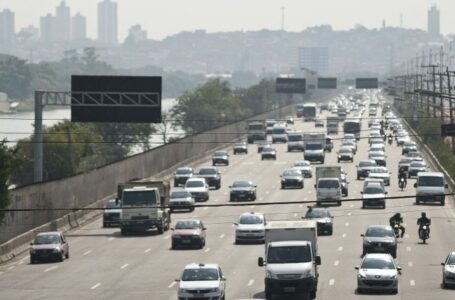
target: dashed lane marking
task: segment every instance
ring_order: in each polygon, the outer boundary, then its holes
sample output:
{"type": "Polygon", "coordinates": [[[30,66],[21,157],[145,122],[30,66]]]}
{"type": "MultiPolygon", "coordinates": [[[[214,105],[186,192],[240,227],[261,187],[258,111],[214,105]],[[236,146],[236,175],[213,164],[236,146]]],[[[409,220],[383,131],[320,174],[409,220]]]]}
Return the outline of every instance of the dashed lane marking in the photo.
{"type": "Polygon", "coordinates": [[[58,268],[57,266],[54,266],[50,267],[44,270],[44,272],[48,272],[54,270],[58,268]]]}
{"type": "Polygon", "coordinates": [[[175,280],[174,282],[171,283],[168,287],[169,289],[175,286],[176,284],[175,280]]]}
{"type": "Polygon", "coordinates": [[[164,237],[164,240],[166,240],[170,238],[171,236],[172,235],[168,235],[164,237]]]}
{"type": "Polygon", "coordinates": [[[355,206],[352,204],[351,203],[349,207],[352,208],[355,206]]]}
{"type": "Polygon", "coordinates": [[[407,246],[406,249],[409,253],[411,251],[411,247],[407,246]]]}
{"type": "Polygon", "coordinates": [[[210,251],[211,249],[210,248],[206,248],[204,252],[206,252],[206,253],[210,251]]]}
{"type": "Polygon", "coordinates": [[[334,279],[330,279],[329,281],[329,285],[332,286],[335,284],[335,280],[334,279]]]}
{"type": "Polygon", "coordinates": [[[262,196],[261,198],[260,196],[259,201],[263,201],[264,200],[262,196]]]}
{"type": "Polygon", "coordinates": [[[128,267],[129,264],[124,264],[124,265],[119,268],[122,269],[126,269],[124,268],[128,267]]]}
{"type": "Polygon", "coordinates": [[[110,241],[114,240],[114,237],[110,237],[109,239],[108,237],[108,241],[110,241]]]}
{"type": "Polygon", "coordinates": [[[351,216],[352,214],[352,212],[350,212],[346,215],[351,216]]]}
{"type": "Polygon", "coordinates": [[[405,234],[404,237],[404,238],[409,239],[409,234],[405,234]]]}
{"type": "Polygon", "coordinates": [[[89,289],[94,290],[98,288],[101,284],[102,283],[98,283],[96,284],[89,289]]]}
{"type": "Polygon", "coordinates": [[[267,195],[271,192],[268,191],[266,191],[265,194],[267,195]]]}
{"type": "Polygon", "coordinates": [[[415,286],[415,280],[410,280],[410,286],[415,286]]]}
{"type": "Polygon", "coordinates": [[[255,207],[255,205],[252,205],[251,208],[254,209],[255,207]]]}
{"type": "Polygon", "coordinates": [[[225,234],[221,234],[219,237],[220,239],[225,237],[225,234]]]}
{"type": "MultiPolygon", "coordinates": [[[[303,204],[301,204],[300,203],[299,208],[303,208],[303,204]]],[[[305,200],[306,200],[306,199],[305,198],[305,200]]]]}
{"type": "Polygon", "coordinates": [[[347,227],[350,225],[349,222],[346,222],[345,225],[347,227]]]}
{"type": "Polygon", "coordinates": [[[342,235],[342,238],[346,238],[347,236],[346,232],[345,234],[344,232],[342,235]]]}
{"type": "Polygon", "coordinates": [[[249,279],[248,286],[252,286],[254,284],[255,280],[251,279],[250,281],[249,279]]]}
{"type": "Polygon", "coordinates": [[[334,263],[334,266],[338,266],[339,265],[339,261],[337,259],[334,263]]]}
{"type": "Polygon", "coordinates": [[[195,215],[192,216],[192,218],[197,218],[199,216],[195,214],[195,215]]]}
{"type": "Polygon", "coordinates": [[[341,246],[340,247],[339,246],[337,250],[339,251],[342,251],[343,249],[343,247],[341,246]]]}
{"type": "Polygon", "coordinates": [[[14,266],[9,266],[11,267],[7,268],[8,271],[14,269],[16,267],[14,266]]]}
{"type": "Polygon", "coordinates": [[[207,210],[208,209],[207,205],[205,208],[204,206],[204,210],[207,210]]]}
{"type": "Polygon", "coordinates": [[[149,248],[145,250],[144,253],[149,253],[151,250],[151,248],[149,248]]]}
{"type": "Polygon", "coordinates": [[[294,213],[294,217],[297,217],[299,215],[296,213],[294,213]]]}
{"type": "Polygon", "coordinates": [[[413,267],[413,262],[411,261],[409,262],[408,263],[408,267],[413,267]]]}
{"type": "Polygon", "coordinates": [[[274,185],[272,185],[272,189],[275,189],[276,186],[274,185]]]}
{"type": "Polygon", "coordinates": [[[89,250],[85,252],[84,251],[83,256],[85,256],[91,253],[93,251],[89,250]]]}

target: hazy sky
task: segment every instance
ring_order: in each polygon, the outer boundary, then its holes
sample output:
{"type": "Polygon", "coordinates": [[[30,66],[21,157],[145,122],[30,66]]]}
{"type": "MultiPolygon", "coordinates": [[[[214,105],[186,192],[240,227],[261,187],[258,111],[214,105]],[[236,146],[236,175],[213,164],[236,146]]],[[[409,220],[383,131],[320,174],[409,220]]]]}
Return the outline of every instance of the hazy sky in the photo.
{"type": "MultiPolygon", "coordinates": [[[[291,31],[300,31],[307,27],[325,24],[330,24],[336,29],[349,29],[358,23],[370,28],[381,27],[383,18],[388,26],[400,26],[400,13],[403,13],[403,25],[407,28],[417,28],[426,29],[427,23],[427,10],[432,4],[436,4],[441,10],[441,29],[444,34],[455,33],[455,22],[453,16],[455,12],[455,0],[116,0],[119,8],[119,34],[122,41],[126,35],[129,27],[136,24],[141,24],[148,32],[149,38],[160,39],[178,32],[185,30],[205,29],[210,32],[221,31],[271,29],[279,29],[281,25],[281,7],[285,7],[285,29],[291,31]]],[[[55,14],[55,7],[62,1],[58,0],[0,0],[0,10],[8,8],[16,12],[16,27],[20,28],[31,24],[39,26],[39,17],[50,12],[55,14]]],[[[71,8],[71,15],[80,12],[87,17],[89,37],[96,38],[96,29],[97,3],[101,0],[67,0],[66,2],[71,8]]]]}

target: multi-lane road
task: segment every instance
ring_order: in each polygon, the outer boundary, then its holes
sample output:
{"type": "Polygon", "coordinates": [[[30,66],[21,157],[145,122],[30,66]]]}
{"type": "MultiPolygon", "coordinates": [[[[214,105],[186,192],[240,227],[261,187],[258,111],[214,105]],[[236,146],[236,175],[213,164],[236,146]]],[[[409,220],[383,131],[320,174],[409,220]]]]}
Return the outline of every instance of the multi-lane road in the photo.
{"type": "MultiPolygon", "coordinates": [[[[175,281],[186,264],[197,262],[220,264],[227,279],[227,299],[264,298],[264,269],[257,266],[257,257],[264,255],[264,245],[234,245],[234,223],[242,212],[259,211],[265,213],[268,220],[299,220],[307,209],[306,204],[258,206],[254,203],[289,201],[315,201],[314,178],[305,180],[305,189],[280,190],[280,175],[284,168],[290,167],[294,161],[304,159],[301,152],[287,153],[285,144],[276,144],[277,161],[261,161],[255,145],[249,145],[249,155],[233,155],[230,148],[230,166],[219,167],[222,172],[222,186],[220,190],[211,190],[209,204],[229,203],[229,184],[238,179],[250,179],[258,185],[258,199],[249,206],[237,207],[209,207],[197,208],[193,213],[173,213],[173,221],[184,218],[201,218],[207,227],[207,246],[201,250],[171,250],[170,230],[163,235],[121,236],[117,228],[103,229],[99,219],[67,234],[70,245],[70,259],[60,263],[46,263],[30,265],[28,254],[0,267],[0,299],[177,299],[177,285],[175,281]]],[[[319,237],[319,253],[322,259],[317,299],[455,299],[455,290],[441,289],[442,262],[450,250],[455,250],[455,219],[453,199],[449,198],[445,207],[428,205],[415,206],[413,198],[388,200],[386,209],[360,209],[361,202],[345,202],[339,207],[330,207],[334,220],[334,235],[319,237]],[[369,224],[388,224],[389,217],[396,212],[402,212],[408,233],[398,244],[397,262],[403,269],[397,295],[356,295],[356,272],[354,268],[361,260],[362,240],[360,236],[369,224]],[[421,211],[425,211],[432,219],[431,237],[427,245],[419,244],[416,221],[421,211]]],[[[397,167],[401,154],[401,147],[386,144],[387,165],[392,173],[388,196],[415,195],[412,178],[404,192],[397,188],[397,167]]],[[[358,150],[353,163],[340,163],[348,174],[349,186],[349,198],[360,198],[363,181],[356,180],[356,164],[362,159],[367,159],[368,139],[361,139],[358,144],[358,150]]],[[[315,132],[314,123],[297,120],[294,129],[315,132]]],[[[336,151],[326,155],[326,164],[336,164],[336,151]]],[[[340,140],[335,140],[335,150],[339,148],[340,140]]],[[[367,120],[363,119],[363,129],[367,128],[367,120]]],[[[206,162],[201,165],[211,165],[208,157],[206,162]]],[[[362,136],[367,136],[368,132],[363,130],[362,136]]],[[[342,132],[336,137],[342,138],[342,132]]]]}

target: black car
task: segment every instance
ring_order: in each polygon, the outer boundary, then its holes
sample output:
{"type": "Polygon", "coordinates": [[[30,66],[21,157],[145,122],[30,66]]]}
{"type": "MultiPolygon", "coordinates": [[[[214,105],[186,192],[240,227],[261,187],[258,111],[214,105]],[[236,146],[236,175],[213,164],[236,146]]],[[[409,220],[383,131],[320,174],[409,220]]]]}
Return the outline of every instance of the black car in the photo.
{"type": "Polygon", "coordinates": [[[234,155],[241,153],[249,154],[248,153],[248,148],[247,143],[244,142],[234,143],[233,151],[234,155]]]}
{"type": "Polygon", "coordinates": [[[193,176],[193,169],[189,167],[182,167],[177,169],[174,175],[174,187],[178,187],[180,185],[185,185],[186,181],[193,176]]]}
{"type": "Polygon", "coordinates": [[[284,189],[288,187],[297,187],[301,189],[303,189],[304,185],[304,179],[302,174],[299,170],[293,169],[288,169],[283,172],[284,173],[280,176],[281,178],[281,188],[284,189]]]}
{"type": "Polygon", "coordinates": [[[216,151],[212,156],[212,163],[214,166],[218,164],[229,165],[229,156],[227,152],[225,151],[216,151]]]}
{"type": "Polygon", "coordinates": [[[200,168],[198,173],[198,177],[204,178],[209,186],[218,189],[221,187],[221,172],[215,167],[202,167],[204,168],[200,168]]]}
{"type": "Polygon", "coordinates": [[[267,159],[271,159],[276,160],[276,150],[270,147],[264,147],[262,151],[261,152],[261,160],[267,159]]]}
{"type": "Polygon", "coordinates": [[[229,186],[230,190],[230,201],[245,200],[249,200],[253,201],[256,200],[256,191],[257,185],[253,184],[253,182],[244,180],[240,180],[242,181],[234,181],[233,186],[229,186]]]}
{"type": "Polygon", "coordinates": [[[111,227],[118,226],[120,225],[121,213],[121,204],[119,199],[112,199],[107,202],[107,203],[104,210],[103,217],[103,227],[111,227]]]}
{"type": "Polygon", "coordinates": [[[333,234],[333,216],[332,216],[327,208],[317,207],[309,207],[309,208],[305,215],[302,219],[311,220],[313,220],[317,222],[317,234],[320,235],[324,233],[331,235],[333,234]]]}
{"type": "Polygon", "coordinates": [[[373,168],[378,166],[375,160],[362,160],[359,163],[358,167],[357,165],[357,180],[368,177],[369,171],[373,168]]]}
{"type": "Polygon", "coordinates": [[[333,142],[331,137],[326,137],[326,141],[324,151],[329,152],[331,152],[334,146],[333,142]]]}

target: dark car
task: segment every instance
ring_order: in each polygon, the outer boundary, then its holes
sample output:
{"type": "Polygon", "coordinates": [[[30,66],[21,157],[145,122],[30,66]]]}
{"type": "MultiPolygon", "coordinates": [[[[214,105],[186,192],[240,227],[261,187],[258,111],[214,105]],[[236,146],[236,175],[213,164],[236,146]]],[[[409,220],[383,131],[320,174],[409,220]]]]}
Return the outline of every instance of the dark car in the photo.
{"type": "Polygon", "coordinates": [[[193,169],[189,167],[182,167],[177,169],[174,176],[174,187],[178,187],[180,185],[185,185],[186,181],[193,176],[193,169]]]}
{"type": "Polygon", "coordinates": [[[408,168],[408,176],[409,178],[414,177],[416,177],[419,172],[423,172],[427,171],[427,167],[425,162],[421,161],[411,161],[411,162],[408,168]]]}
{"type": "Polygon", "coordinates": [[[63,261],[65,258],[69,259],[69,245],[64,236],[62,232],[44,232],[37,234],[34,240],[31,244],[30,253],[30,263],[33,264],[36,262],[43,261],[54,260],[63,261]]]}
{"type": "Polygon", "coordinates": [[[320,127],[324,127],[324,121],[321,119],[317,119],[315,122],[315,126],[316,128],[320,127]]]}
{"type": "Polygon", "coordinates": [[[390,253],[395,259],[397,252],[397,244],[396,240],[395,235],[391,226],[385,225],[370,225],[367,229],[365,234],[362,234],[363,240],[363,256],[368,253],[390,253]]]}
{"type": "Polygon", "coordinates": [[[331,137],[326,137],[326,141],[324,150],[328,152],[331,152],[334,146],[333,142],[331,137]]]}
{"type": "Polygon", "coordinates": [[[105,207],[103,215],[103,227],[109,227],[118,226],[120,225],[121,213],[121,204],[119,199],[112,199],[110,200],[109,200],[105,207]]]}
{"type": "Polygon", "coordinates": [[[249,154],[248,153],[248,148],[247,143],[244,142],[234,143],[233,151],[234,155],[241,153],[249,154]]]}
{"type": "Polygon", "coordinates": [[[230,187],[229,185],[230,191],[230,201],[245,200],[256,200],[256,191],[257,185],[253,184],[253,182],[244,180],[239,180],[241,181],[234,181],[234,182],[230,187]]]}
{"type": "Polygon", "coordinates": [[[219,189],[221,186],[221,172],[215,167],[204,167],[199,169],[198,176],[205,179],[207,184],[211,187],[216,187],[214,188],[219,189]]]}
{"type": "Polygon", "coordinates": [[[324,233],[331,235],[333,234],[333,218],[327,208],[317,207],[309,207],[309,208],[305,215],[302,219],[313,220],[317,222],[317,234],[320,235],[324,233]]]}
{"type": "Polygon", "coordinates": [[[212,156],[212,163],[214,166],[218,164],[229,165],[229,156],[227,152],[225,151],[216,151],[212,156]]]}
{"type": "Polygon", "coordinates": [[[261,160],[267,159],[271,159],[276,160],[276,150],[270,147],[266,147],[262,150],[261,155],[261,160]]]}
{"type": "Polygon", "coordinates": [[[342,185],[342,195],[343,197],[347,197],[348,195],[348,188],[349,182],[347,181],[347,177],[345,172],[342,172],[340,176],[342,185]]]}
{"type": "Polygon", "coordinates": [[[281,188],[284,189],[288,187],[297,187],[303,189],[304,185],[304,181],[303,177],[302,172],[296,169],[288,169],[283,172],[284,173],[280,176],[281,178],[281,188]]]}
{"type": "Polygon", "coordinates": [[[362,160],[359,163],[358,167],[357,165],[357,180],[368,177],[369,171],[373,168],[378,166],[375,160],[362,160]]]}
{"type": "Polygon", "coordinates": [[[203,224],[200,220],[193,219],[191,220],[180,220],[176,222],[175,228],[172,228],[172,244],[171,248],[175,249],[180,246],[195,246],[201,249],[205,246],[206,242],[206,229],[203,224]]]}

